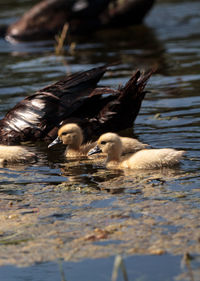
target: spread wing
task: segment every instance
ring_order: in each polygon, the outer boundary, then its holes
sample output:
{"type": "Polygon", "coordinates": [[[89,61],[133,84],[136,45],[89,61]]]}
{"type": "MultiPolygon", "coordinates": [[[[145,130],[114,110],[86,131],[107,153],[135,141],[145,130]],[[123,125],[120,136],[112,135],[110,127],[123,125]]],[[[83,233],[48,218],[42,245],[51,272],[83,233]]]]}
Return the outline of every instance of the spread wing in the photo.
{"type": "Polygon", "coordinates": [[[73,112],[77,110],[92,92],[95,89],[98,82],[107,69],[107,65],[102,67],[94,68],[88,71],[78,73],[68,76],[62,80],[52,85],[46,87],[42,89],[18,103],[14,108],[10,110],[0,122],[0,142],[6,144],[15,144],[24,141],[33,141],[42,139],[46,137],[50,131],[59,126],[59,123],[73,112]]]}

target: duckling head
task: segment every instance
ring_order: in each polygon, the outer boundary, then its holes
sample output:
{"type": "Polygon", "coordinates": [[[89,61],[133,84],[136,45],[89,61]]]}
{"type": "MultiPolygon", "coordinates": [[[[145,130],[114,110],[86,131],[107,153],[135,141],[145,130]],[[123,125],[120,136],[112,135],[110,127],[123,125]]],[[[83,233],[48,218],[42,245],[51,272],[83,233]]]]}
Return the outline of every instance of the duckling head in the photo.
{"type": "Polygon", "coordinates": [[[120,138],[117,134],[113,133],[106,133],[102,135],[101,135],[97,142],[97,146],[93,149],[89,151],[88,155],[90,155],[102,152],[108,155],[107,161],[119,161],[122,153],[122,144],[120,138]]]}
{"type": "Polygon", "coordinates": [[[73,123],[68,123],[70,124],[63,125],[58,131],[58,137],[47,147],[50,147],[58,143],[63,143],[63,144],[68,146],[68,148],[77,149],[79,149],[83,141],[83,134],[81,129],[77,124],[73,123]]]}

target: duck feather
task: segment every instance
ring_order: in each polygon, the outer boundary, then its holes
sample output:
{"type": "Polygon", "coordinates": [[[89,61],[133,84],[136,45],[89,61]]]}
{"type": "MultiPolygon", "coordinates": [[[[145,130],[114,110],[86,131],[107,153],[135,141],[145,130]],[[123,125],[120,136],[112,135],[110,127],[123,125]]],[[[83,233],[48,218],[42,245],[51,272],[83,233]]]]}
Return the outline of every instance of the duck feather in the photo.
{"type": "Polygon", "coordinates": [[[115,90],[107,87],[98,88],[97,84],[100,79],[107,69],[108,65],[100,67],[94,68],[90,70],[68,76],[52,85],[47,86],[21,101],[14,108],[10,110],[0,122],[0,143],[5,144],[17,144],[21,142],[43,140],[49,143],[54,139],[61,124],[72,123],[77,123],[83,129],[86,142],[92,139],[97,138],[106,131],[111,131],[116,132],[120,130],[132,127],[134,121],[138,113],[145,94],[144,88],[153,71],[150,71],[146,74],[142,74],[137,70],[125,86],[115,90]]]}

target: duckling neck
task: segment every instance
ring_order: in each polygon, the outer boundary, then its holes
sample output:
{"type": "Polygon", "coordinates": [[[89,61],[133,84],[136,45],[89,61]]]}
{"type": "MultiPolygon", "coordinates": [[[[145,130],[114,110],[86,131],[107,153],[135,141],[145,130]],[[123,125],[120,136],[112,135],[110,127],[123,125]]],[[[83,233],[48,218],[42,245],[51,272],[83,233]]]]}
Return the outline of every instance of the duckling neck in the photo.
{"type": "Polygon", "coordinates": [[[78,143],[72,143],[74,144],[69,144],[68,146],[68,150],[70,150],[79,151],[80,149],[80,144],[78,143]]]}
{"type": "Polygon", "coordinates": [[[107,165],[115,166],[119,164],[120,160],[120,155],[114,154],[113,155],[109,155],[107,156],[107,160],[106,161],[107,165]]]}
{"type": "Polygon", "coordinates": [[[78,144],[74,144],[72,145],[68,145],[68,146],[66,150],[66,155],[71,156],[73,156],[79,154],[80,150],[80,146],[78,144]]]}

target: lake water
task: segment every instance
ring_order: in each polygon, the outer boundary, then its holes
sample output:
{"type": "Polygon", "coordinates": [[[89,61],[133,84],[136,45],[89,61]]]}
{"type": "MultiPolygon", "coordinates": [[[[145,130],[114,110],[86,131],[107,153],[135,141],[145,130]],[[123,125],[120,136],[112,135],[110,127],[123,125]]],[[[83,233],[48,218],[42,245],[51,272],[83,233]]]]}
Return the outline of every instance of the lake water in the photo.
{"type": "MultiPolygon", "coordinates": [[[[36,146],[31,144],[33,150],[37,151],[40,161],[32,166],[19,166],[0,168],[0,221],[0,279],[8,281],[21,280],[49,280],[60,280],[61,271],[56,262],[61,259],[67,280],[110,280],[114,258],[118,254],[123,255],[130,280],[172,280],[177,277],[181,280],[199,280],[200,272],[199,262],[200,246],[200,129],[200,1],[169,1],[158,1],[145,20],[145,25],[108,31],[99,32],[87,38],[70,38],[76,45],[72,53],[67,45],[63,56],[56,56],[54,48],[55,40],[26,43],[11,44],[0,37],[0,57],[1,63],[0,82],[0,118],[21,99],[39,89],[60,79],[65,75],[107,63],[121,61],[118,65],[101,80],[101,85],[108,85],[115,88],[128,80],[135,69],[148,69],[156,66],[157,70],[146,87],[151,92],[146,95],[139,115],[132,129],[126,131],[127,136],[132,134],[141,141],[157,148],[170,147],[186,150],[187,154],[178,168],[143,172],[108,170],[102,165],[98,165],[88,161],[64,161],[59,150],[49,151],[45,145],[36,146]],[[183,260],[189,253],[194,259],[185,258],[185,267],[181,267],[183,260]]],[[[27,1],[2,0],[0,4],[0,24],[11,23],[31,6],[34,1],[27,1]]]]}

